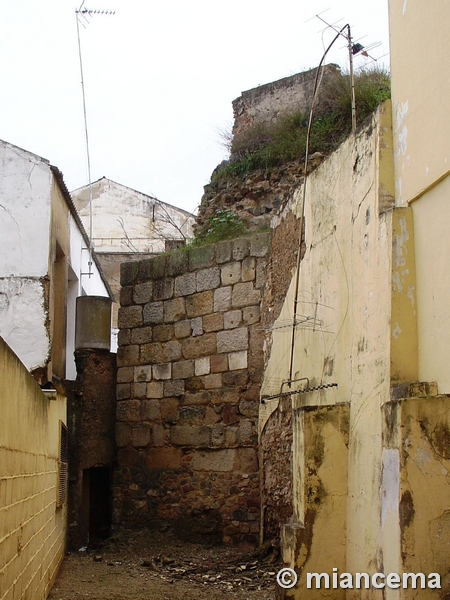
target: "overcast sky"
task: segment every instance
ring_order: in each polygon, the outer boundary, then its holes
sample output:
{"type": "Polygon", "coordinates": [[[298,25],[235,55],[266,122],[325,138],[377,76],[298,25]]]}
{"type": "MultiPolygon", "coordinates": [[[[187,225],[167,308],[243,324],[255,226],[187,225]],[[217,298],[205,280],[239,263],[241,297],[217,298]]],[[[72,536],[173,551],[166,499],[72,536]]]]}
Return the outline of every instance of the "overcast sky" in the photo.
{"type": "MultiPolygon", "coordinates": [[[[170,0],[155,2],[147,0],[85,0],[86,8],[116,10],[115,16],[96,15],[80,30],[86,94],[92,181],[104,176],[172,204],[194,211],[215,166],[227,156],[219,133],[232,127],[232,101],[243,91],[316,66],[333,35],[331,31],[321,32],[323,25],[313,15],[329,8],[321,17],[340,26],[350,22],[353,39],[365,45],[382,42],[371,54],[387,65],[389,61],[387,0],[279,0],[265,3],[260,0],[227,0],[223,2],[208,0],[170,0]]],[[[0,138],[46,158],[62,171],[69,191],[88,183],[75,10],[81,3],[68,0],[0,0],[1,13],[0,28],[0,138]]],[[[337,42],[328,60],[348,69],[348,56],[344,40],[337,42]]],[[[367,59],[357,58],[357,66],[363,65],[367,59]]]]}

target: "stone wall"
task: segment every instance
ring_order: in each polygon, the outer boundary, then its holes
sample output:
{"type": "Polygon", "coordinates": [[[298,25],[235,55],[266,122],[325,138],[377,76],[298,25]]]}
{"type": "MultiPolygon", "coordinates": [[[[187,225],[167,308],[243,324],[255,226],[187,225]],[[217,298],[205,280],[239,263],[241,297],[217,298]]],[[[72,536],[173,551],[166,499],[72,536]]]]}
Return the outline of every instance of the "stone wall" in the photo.
{"type": "MultiPolygon", "coordinates": [[[[300,111],[306,114],[309,112],[313,95],[314,85],[317,69],[312,69],[246,91],[233,101],[234,122],[233,129],[233,136],[240,136],[254,124],[259,122],[270,123],[286,113],[300,111]]],[[[335,65],[324,66],[323,77],[328,78],[339,76],[341,70],[335,65]]]]}
{"type": "Polygon", "coordinates": [[[262,293],[267,277],[270,234],[265,233],[190,250],[182,250],[138,262],[129,262],[122,265],[119,328],[116,443],[119,449],[114,488],[114,521],[126,527],[169,524],[182,537],[230,543],[248,542],[257,544],[260,518],[260,486],[258,469],[257,428],[259,398],[263,367],[263,346],[265,335],[260,323],[262,293]]]}

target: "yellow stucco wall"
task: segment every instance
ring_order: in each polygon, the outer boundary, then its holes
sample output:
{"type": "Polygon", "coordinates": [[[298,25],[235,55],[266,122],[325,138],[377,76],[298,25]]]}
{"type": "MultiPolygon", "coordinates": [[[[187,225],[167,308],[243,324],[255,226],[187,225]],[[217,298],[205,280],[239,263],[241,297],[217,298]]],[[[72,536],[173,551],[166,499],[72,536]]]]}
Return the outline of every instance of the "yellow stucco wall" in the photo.
{"type": "Polygon", "coordinates": [[[418,378],[423,381],[437,381],[439,393],[450,393],[450,371],[446,357],[450,343],[450,319],[448,305],[450,286],[450,273],[447,259],[450,255],[450,239],[447,226],[450,221],[450,136],[450,114],[446,102],[450,94],[450,79],[446,68],[450,47],[448,24],[450,20],[450,3],[438,0],[422,3],[409,0],[390,0],[391,67],[395,161],[395,200],[397,207],[410,205],[413,213],[416,272],[416,301],[418,336],[418,378]]]}
{"type": "Polygon", "coordinates": [[[42,392],[29,373],[0,337],[0,371],[2,416],[0,430],[0,600],[41,600],[47,597],[65,551],[66,527],[66,505],[57,509],[58,470],[60,435],[60,421],[66,422],[66,399],[58,394],[55,400],[49,400],[42,392]]]}

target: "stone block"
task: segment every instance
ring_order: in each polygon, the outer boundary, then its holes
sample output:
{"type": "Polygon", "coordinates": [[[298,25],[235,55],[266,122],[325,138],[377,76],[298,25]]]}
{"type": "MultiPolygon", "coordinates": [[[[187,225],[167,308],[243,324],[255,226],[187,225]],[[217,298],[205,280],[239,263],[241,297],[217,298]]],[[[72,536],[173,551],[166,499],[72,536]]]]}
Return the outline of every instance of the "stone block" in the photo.
{"type": "Polygon", "coordinates": [[[199,293],[186,297],[186,313],[189,318],[192,318],[205,315],[214,312],[214,297],[212,291],[207,291],[199,293]]]}
{"type": "Polygon", "coordinates": [[[191,334],[191,325],[190,320],[184,320],[174,324],[174,333],[176,338],[178,339],[182,339],[190,336],[191,334]]]}
{"type": "Polygon", "coordinates": [[[221,415],[217,413],[211,407],[207,407],[206,410],[204,418],[204,424],[208,426],[213,425],[217,423],[221,420],[221,415]]]}
{"type": "Polygon", "coordinates": [[[272,233],[268,232],[253,235],[250,242],[250,252],[251,256],[256,257],[262,257],[267,255],[269,251],[271,240],[271,234],[272,233]]]}
{"type": "Polygon", "coordinates": [[[223,314],[219,312],[206,315],[203,318],[202,324],[204,332],[208,333],[209,332],[214,332],[223,329],[223,325],[224,319],[223,314]]]}
{"type": "Polygon", "coordinates": [[[219,353],[232,352],[242,350],[246,350],[248,347],[248,329],[245,327],[235,329],[222,331],[217,333],[217,352],[219,353]]]}
{"type": "Polygon", "coordinates": [[[179,249],[181,250],[171,252],[167,257],[166,267],[165,272],[168,277],[174,277],[181,274],[185,273],[188,269],[189,255],[189,251],[184,249],[179,249]]]}
{"type": "Polygon", "coordinates": [[[182,450],[177,448],[169,447],[159,447],[157,448],[150,448],[148,451],[146,461],[147,468],[151,470],[176,470],[181,468],[182,450]]]}
{"type": "Polygon", "coordinates": [[[129,346],[119,347],[117,353],[117,367],[126,366],[134,366],[139,364],[139,345],[131,345],[129,346]]]}
{"type": "Polygon", "coordinates": [[[233,405],[229,404],[225,404],[223,408],[221,415],[223,421],[226,425],[230,425],[238,422],[239,421],[239,417],[237,413],[237,407],[233,405]]]}
{"type": "Polygon", "coordinates": [[[233,262],[224,265],[221,269],[221,281],[223,286],[233,285],[241,281],[241,262],[233,262]]]}
{"type": "Polygon", "coordinates": [[[154,364],[153,367],[153,376],[155,380],[167,380],[171,378],[171,367],[172,367],[171,363],[164,363],[160,364],[154,364]]]}
{"type": "Polygon", "coordinates": [[[140,420],[140,408],[141,404],[139,400],[125,400],[117,403],[117,421],[121,421],[132,422],[140,420]]]}
{"type": "Polygon", "coordinates": [[[256,428],[254,422],[248,419],[245,419],[240,421],[240,440],[241,444],[246,445],[257,445],[257,433],[256,428]]]}
{"type": "Polygon", "coordinates": [[[241,388],[245,387],[248,382],[249,375],[247,370],[242,370],[238,371],[230,371],[226,373],[223,373],[223,387],[232,387],[241,388]]]}
{"type": "Polygon", "coordinates": [[[255,258],[251,257],[246,257],[242,262],[242,271],[241,278],[243,282],[255,281],[256,276],[256,262],[255,258]]]}
{"type": "Polygon", "coordinates": [[[232,240],[225,240],[220,242],[216,243],[215,251],[217,264],[222,264],[231,261],[232,255],[232,240]]]}
{"type": "Polygon", "coordinates": [[[130,261],[121,263],[120,268],[120,282],[122,286],[127,286],[133,284],[138,274],[139,268],[139,263],[136,261],[130,261]]]}
{"type": "Polygon", "coordinates": [[[213,373],[215,374],[206,375],[205,378],[205,389],[209,390],[212,389],[217,389],[222,387],[222,377],[220,373],[213,373]]]}
{"type": "Polygon", "coordinates": [[[178,425],[171,428],[170,436],[170,440],[173,445],[177,446],[200,447],[209,446],[211,441],[210,436],[210,429],[205,426],[199,426],[178,425]]]}
{"type": "Polygon", "coordinates": [[[232,299],[232,308],[240,308],[252,305],[259,304],[261,299],[261,290],[255,289],[252,282],[237,283],[233,288],[232,299]]]}
{"type": "Polygon", "coordinates": [[[177,297],[164,303],[164,322],[167,323],[177,322],[186,318],[185,299],[181,297],[177,297]]]}
{"type": "Polygon", "coordinates": [[[204,377],[200,376],[195,376],[184,380],[186,381],[185,382],[185,387],[187,392],[196,392],[201,391],[205,389],[204,384],[204,377]]]}
{"type": "Polygon", "coordinates": [[[179,417],[179,402],[177,398],[164,398],[161,402],[161,417],[162,421],[169,421],[174,422],[178,421],[179,417]]]}
{"type": "Polygon", "coordinates": [[[238,352],[233,352],[228,355],[228,362],[230,371],[245,369],[247,369],[247,363],[248,365],[247,356],[247,351],[240,351],[238,352]]]}
{"type": "Polygon", "coordinates": [[[140,414],[142,421],[159,421],[161,418],[161,402],[157,399],[147,399],[142,402],[141,410],[140,414]]]}
{"type": "Polygon", "coordinates": [[[139,260],[138,279],[141,281],[150,280],[148,279],[153,279],[153,258],[139,260]]]}
{"type": "Polygon", "coordinates": [[[214,447],[222,447],[225,443],[225,429],[223,425],[218,423],[211,427],[211,445],[214,447]]]}
{"type": "Polygon", "coordinates": [[[164,397],[175,397],[182,396],[185,392],[184,380],[180,379],[178,380],[172,379],[164,382],[164,397]]]}
{"type": "Polygon", "coordinates": [[[214,302],[213,304],[214,312],[222,312],[230,310],[232,305],[232,289],[233,288],[230,286],[219,288],[214,291],[214,302]]]}
{"type": "Polygon", "coordinates": [[[179,341],[173,340],[163,345],[165,346],[163,348],[164,357],[164,361],[167,362],[176,361],[180,359],[182,355],[181,350],[182,347],[179,341]]]}
{"type": "Polygon", "coordinates": [[[129,306],[133,304],[133,287],[131,286],[125,286],[121,288],[120,293],[120,304],[122,307],[129,306]]]}
{"type": "Polygon", "coordinates": [[[220,389],[214,390],[213,394],[211,398],[211,402],[213,405],[230,404],[238,404],[240,400],[240,393],[238,389],[230,388],[224,388],[220,389]]]}
{"type": "Polygon", "coordinates": [[[225,444],[228,446],[235,446],[237,445],[239,440],[238,435],[238,431],[239,431],[237,427],[226,427],[225,434],[225,444]]]}
{"type": "Polygon", "coordinates": [[[194,338],[198,336],[203,335],[204,331],[203,330],[203,324],[202,317],[198,317],[191,319],[191,334],[194,338]]]}
{"type": "Polygon", "coordinates": [[[199,292],[216,289],[220,286],[220,269],[217,267],[211,267],[213,268],[203,269],[198,271],[196,275],[197,285],[196,291],[199,292]]]}
{"type": "Polygon", "coordinates": [[[233,260],[240,261],[250,254],[250,238],[239,238],[234,240],[233,241],[233,260]]]}
{"type": "Polygon", "coordinates": [[[195,375],[197,376],[208,375],[210,372],[210,358],[208,357],[204,357],[195,360],[195,375]]]}
{"type": "Polygon", "coordinates": [[[257,305],[255,306],[251,306],[243,308],[242,312],[244,325],[251,325],[259,322],[261,317],[261,308],[257,305]]]}
{"type": "Polygon", "coordinates": [[[181,296],[185,297],[195,293],[196,291],[196,273],[185,273],[175,278],[174,293],[176,297],[181,296]]]}
{"type": "Polygon", "coordinates": [[[146,382],[151,381],[152,377],[152,370],[151,365],[143,365],[135,367],[134,368],[134,375],[133,380],[136,382],[146,382]]]}
{"type": "Polygon", "coordinates": [[[267,260],[262,258],[258,258],[256,266],[256,272],[255,289],[262,289],[266,285],[267,279],[267,260]]]}
{"type": "Polygon", "coordinates": [[[258,472],[258,459],[257,452],[255,448],[240,448],[236,449],[237,455],[236,460],[234,466],[234,470],[241,473],[254,473],[258,472]]]}
{"type": "Polygon", "coordinates": [[[217,354],[210,357],[210,365],[211,373],[219,373],[224,372],[228,370],[228,358],[227,354],[217,354]]]}
{"type": "Polygon", "coordinates": [[[141,352],[140,361],[142,365],[148,364],[152,364],[164,362],[164,358],[163,347],[161,343],[154,343],[145,344],[141,346],[141,352]]]}
{"type": "Polygon", "coordinates": [[[126,399],[131,397],[131,385],[128,383],[118,383],[116,387],[116,396],[117,400],[126,400],[126,399]]]}
{"type": "Polygon", "coordinates": [[[133,289],[133,297],[134,303],[139,304],[144,304],[150,302],[152,299],[153,284],[151,280],[144,283],[136,284],[133,289]]]}
{"type": "Polygon", "coordinates": [[[153,331],[153,340],[156,342],[165,342],[171,340],[174,336],[174,329],[173,325],[165,324],[154,326],[153,331]]]}
{"type": "Polygon", "coordinates": [[[239,410],[240,414],[248,417],[252,417],[257,418],[259,413],[259,401],[242,400],[239,404],[239,410]]]}
{"type": "Polygon", "coordinates": [[[135,447],[143,447],[147,446],[150,442],[151,432],[150,427],[146,425],[141,425],[132,429],[132,445],[135,447]]]}
{"type": "Polygon", "coordinates": [[[186,392],[184,399],[184,405],[192,405],[197,406],[202,405],[206,405],[210,404],[212,397],[211,392],[207,391],[202,391],[193,393],[186,392]]]}
{"type": "Polygon", "coordinates": [[[205,414],[206,410],[204,406],[190,406],[186,407],[180,407],[180,424],[187,425],[185,424],[194,425],[204,425],[205,414]]]}
{"type": "Polygon", "coordinates": [[[159,302],[151,302],[145,305],[143,309],[143,322],[147,324],[156,324],[163,323],[164,315],[164,311],[163,302],[161,301],[159,302]]]}
{"type": "Polygon", "coordinates": [[[189,378],[194,376],[195,368],[195,364],[194,360],[183,361],[177,362],[172,365],[172,375],[174,379],[184,379],[189,378]]]}
{"type": "Polygon", "coordinates": [[[117,382],[120,383],[128,383],[133,381],[134,375],[134,368],[132,367],[122,367],[117,370],[117,382]]]}
{"type": "Polygon", "coordinates": [[[158,423],[156,423],[152,425],[152,442],[154,447],[160,447],[164,445],[164,435],[165,429],[163,425],[158,423]]]}
{"type": "Polygon", "coordinates": [[[234,310],[226,312],[223,315],[224,329],[233,329],[240,326],[242,323],[242,311],[238,309],[239,310],[234,310]]]}
{"type": "Polygon", "coordinates": [[[132,397],[135,398],[146,398],[147,392],[147,384],[144,382],[136,382],[132,384],[132,397]]]}
{"type": "Polygon", "coordinates": [[[128,345],[131,343],[131,330],[129,329],[120,329],[118,333],[118,347],[128,345]]]}
{"type": "Polygon", "coordinates": [[[161,254],[152,258],[152,279],[156,280],[157,279],[163,279],[166,275],[167,255],[161,254]]]}
{"type": "Polygon", "coordinates": [[[165,279],[160,279],[153,282],[153,301],[158,301],[167,300],[173,297],[174,291],[174,280],[171,278],[163,278],[165,279]]]}
{"type": "Polygon", "coordinates": [[[142,306],[129,306],[127,307],[120,307],[118,313],[118,328],[129,328],[138,327],[143,324],[142,306]]]}
{"type": "Polygon", "coordinates": [[[161,381],[153,381],[147,384],[147,392],[146,394],[147,398],[163,398],[163,382],[161,381]]]}
{"type": "Polygon", "coordinates": [[[193,471],[227,472],[233,471],[235,463],[240,464],[237,457],[237,449],[221,449],[219,450],[202,450],[196,451],[194,455],[193,466],[193,471]]]}
{"type": "Polygon", "coordinates": [[[146,327],[134,328],[131,332],[131,343],[135,344],[139,344],[139,345],[148,343],[152,341],[152,333],[153,327],[146,327]]]}
{"type": "Polygon", "coordinates": [[[115,435],[116,445],[119,447],[123,447],[128,445],[131,441],[131,428],[129,424],[121,422],[115,424],[115,435]]]}
{"type": "Polygon", "coordinates": [[[214,245],[205,246],[191,249],[189,253],[189,267],[191,271],[199,269],[213,266],[215,254],[215,249],[214,245]]]}
{"type": "Polygon", "coordinates": [[[194,338],[189,338],[182,341],[182,354],[185,359],[194,359],[214,354],[216,351],[216,334],[210,333],[194,338]]]}

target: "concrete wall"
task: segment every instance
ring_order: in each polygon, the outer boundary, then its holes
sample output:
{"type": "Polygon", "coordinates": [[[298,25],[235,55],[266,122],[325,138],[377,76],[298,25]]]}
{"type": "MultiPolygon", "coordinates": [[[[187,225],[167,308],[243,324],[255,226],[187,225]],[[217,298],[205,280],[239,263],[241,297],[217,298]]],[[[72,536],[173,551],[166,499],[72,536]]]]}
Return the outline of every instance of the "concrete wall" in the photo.
{"type": "Polygon", "coordinates": [[[16,598],[46,598],[65,552],[66,528],[66,504],[57,508],[57,495],[59,479],[58,469],[60,437],[60,421],[66,422],[66,400],[59,395],[53,401],[47,398],[25,368],[1,338],[0,341],[0,379],[2,383],[2,424],[0,434],[0,600],[12,600],[16,598]]]}
{"type": "Polygon", "coordinates": [[[257,422],[259,393],[263,366],[263,342],[265,335],[260,326],[262,292],[266,281],[270,235],[260,234],[250,238],[243,238],[122,265],[119,349],[118,353],[117,420],[118,469],[115,474],[114,520],[124,526],[137,526],[166,523],[175,526],[176,533],[189,539],[232,542],[246,541],[256,543],[258,539],[260,498],[257,447],[257,422]]]}
{"type": "Polygon", "coordinates": [[[450,240],[445,227],[450,217],[448,197],[450,186],[450,141],[447,133],[450,127],[450,117],[444,100],[450,94],[450,80],[442,70],[442,61],[450,49],[450,42],[446,25],[450,17],[450,5],[434,0],[426,5],[396,0],[390,0],[391,63],[395,162],[395,201],[398,206],[410,205],[413,211],[416,264],[416,285],[418,320],[419,364],[419,379],[425,381],[435,380],[441,393],[450,393],[450,374],[445,358],[450,342],[450,321],[448,317],[448,297],[450,290],[450,277],[447,266],[450,249],[450,240]],[[421,52],[417,40],[428,39],[427,52],[421,52]]]}

